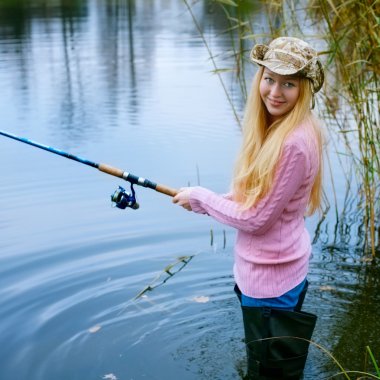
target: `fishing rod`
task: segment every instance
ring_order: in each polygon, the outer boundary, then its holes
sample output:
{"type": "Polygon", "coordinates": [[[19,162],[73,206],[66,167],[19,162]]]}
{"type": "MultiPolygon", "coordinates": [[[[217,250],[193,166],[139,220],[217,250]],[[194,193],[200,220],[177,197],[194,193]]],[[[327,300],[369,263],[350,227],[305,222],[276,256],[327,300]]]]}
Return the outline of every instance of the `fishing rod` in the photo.
{"type": "Polygon", "coordinates": [[[139,205],[137,202],[133,185],[136,185],[152,189],[163,194],[174,197],[178,192],[177,190],[161,184],[158,184],[149,180],[132,174],[115,167],[102,163],[96,163],[88,160],[54,148],[46,145],[41,144],[26,138],[20,137],[0,129],[0,135],[16,140],[47,151],[95,168],[104,173],[127,180],[131,185],[131,193],[127,192],[123,187],[119,186],[111,196],[111,201],[117,208],[124,209],[128,207],[134,209],[138,209],[139,205]]]}

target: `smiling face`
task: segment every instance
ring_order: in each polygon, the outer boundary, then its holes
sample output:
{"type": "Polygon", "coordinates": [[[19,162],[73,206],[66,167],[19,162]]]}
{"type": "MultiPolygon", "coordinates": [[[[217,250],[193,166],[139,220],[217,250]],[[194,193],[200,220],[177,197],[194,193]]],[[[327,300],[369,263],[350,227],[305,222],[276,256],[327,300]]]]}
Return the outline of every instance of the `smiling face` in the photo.
{"type": "Polygon", "coordinates": [[[285,76],[277,74],[265,68],[260,81],[260,96],[265,105],[269,115],[271,124],[272,123],[277,120],[293,109],[299,97],[300,89],[300,79],[295,76],[285,76]]]}

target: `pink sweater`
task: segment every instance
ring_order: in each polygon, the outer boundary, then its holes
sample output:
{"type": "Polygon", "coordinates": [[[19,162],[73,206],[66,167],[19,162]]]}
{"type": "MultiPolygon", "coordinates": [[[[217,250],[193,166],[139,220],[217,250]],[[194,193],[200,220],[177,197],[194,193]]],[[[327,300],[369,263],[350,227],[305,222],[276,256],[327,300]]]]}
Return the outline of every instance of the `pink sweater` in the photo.
{"type": "Polygon", "coordinates": [[[195,187],[190,193],[190,203],[193,211],[202,214],[208,214],[218,221],[237,229],[237,235],[235,249],[234,278],[243,294],[251,297],[260,298],[278,297],[290,290],[303,281],[307,274],[311,248],[310,238],[304,224],[304,216],[307,206],[312,186],[320,164],[318,154],[316,141],[310,125],[306,124],[297,128],[287,139],[284,144],[282,155],[278,164],[272,189],[266,196],[250,209],[243,211],[239,208],[239,204],[229,198],[214,193],[207,189],[200,187],[195,187]]]}

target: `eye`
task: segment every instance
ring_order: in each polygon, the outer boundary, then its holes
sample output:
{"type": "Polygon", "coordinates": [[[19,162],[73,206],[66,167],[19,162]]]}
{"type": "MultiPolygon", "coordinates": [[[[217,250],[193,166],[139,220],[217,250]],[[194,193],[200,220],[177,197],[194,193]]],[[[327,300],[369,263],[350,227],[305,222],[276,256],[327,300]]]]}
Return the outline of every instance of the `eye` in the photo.
{"type": "Polygon", "coordinates": [[[264,80],[269,84],[273,84],[274,82],[274,80],[272,78],[268,77],[264,77],[264,80]]]}
{"type": "Polygon", "coordinates": [[[289,88],[295,87],[295,84],[291,82],[287,82],[283,84],[284,87],[289,88]]]}

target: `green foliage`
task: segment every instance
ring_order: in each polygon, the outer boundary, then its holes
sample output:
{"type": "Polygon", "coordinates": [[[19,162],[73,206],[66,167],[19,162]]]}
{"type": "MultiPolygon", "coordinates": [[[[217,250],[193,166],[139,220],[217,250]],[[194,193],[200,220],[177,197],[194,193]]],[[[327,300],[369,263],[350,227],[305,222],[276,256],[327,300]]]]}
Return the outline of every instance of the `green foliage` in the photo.
{"type": "MultiPolygon", "coordinates": [[[[219,67],[200,29],[201,34],[214,66],[214,71],[219,77],[239,125],[240,121],[236,107],[227,91],[222,75],[235,75],[243,104],[247,98],[246,77],[246,67],[248,51],[257,42],[266,42],[281,35],[291,35],[309,40],[314,39],[325,44],[326,48],[321,54],[326,66],[326,80],[322,92],[324,103],[321,107],[326,124],[333,121],[339,130],[334,130],[342,137],[348,151],[344,153],[352,158],[352,165],[356,170],[359,189],[357,208],[362,217],[365,228],[365,235],[363,241],[363,251],[370,250],[373,258],[380,249],[380,23],[380,1],[340,0],[310,0],[306,2],[283,0],[262,1],[234,0],[213,0],[224,12],[228,26],[224,33],[229,33],[231,40],[231,56],[233,60],[233,67],[219,67]],[[259,23],[255,22],[256,13],[265,16],[259,23]]],[[[184,0],[195,21],[190,5],[184,0]]],[[[326,211],[330,206],[326,197],[326,211]]],[[[335,212],[338,218],[339,214],[336,203],[335,212]]],[[[351,186],[347,180],[347,191],[351,186]]]]}
{"type": "Polygon", "coordinates": [[[235,7],[237,6],[236,2],[235,2],[232,0],[215,0],[216,2],[227,5],[235,6],[235,7]]]}
{"type": "Polygon", "coordinates": [[[369,346],[366,346],[367,351],[369,354],[372,362],[376,371],[378,377],[380,378],[380,370],[373,354],[369,346]]]}
{"type": "MultiPolygon", "coordinates": [[[[328,67],[335,79],[326,81],[325,93],[328,105],[327,110],[332,114],[336,114],[344,100],[352,111],[353,121],[356,127],[352,133],[358,142],[357,157],[353,160],[357,164],[357,171],[362,190],[363,202],[362,208],[366,230],[366,246],[370,246],[373,258],[380,243],[376,234],[379,229],[380,204],[379,199],[380,191],[379,187],[380,181],[380,120],[379,115],[380,93],[380,28],[379,19],[380,3],[376,1],[357,1],[324,0],[310,2],[311,14],[320,24],[326,26],[321,30],[328,47],[326,54],[328,67]],[[337,102],[332,101],[334,96],[342,99],[337,102]]],[[[340,125],[341,131],[346,129],[346,119],[340,125]]]]}

